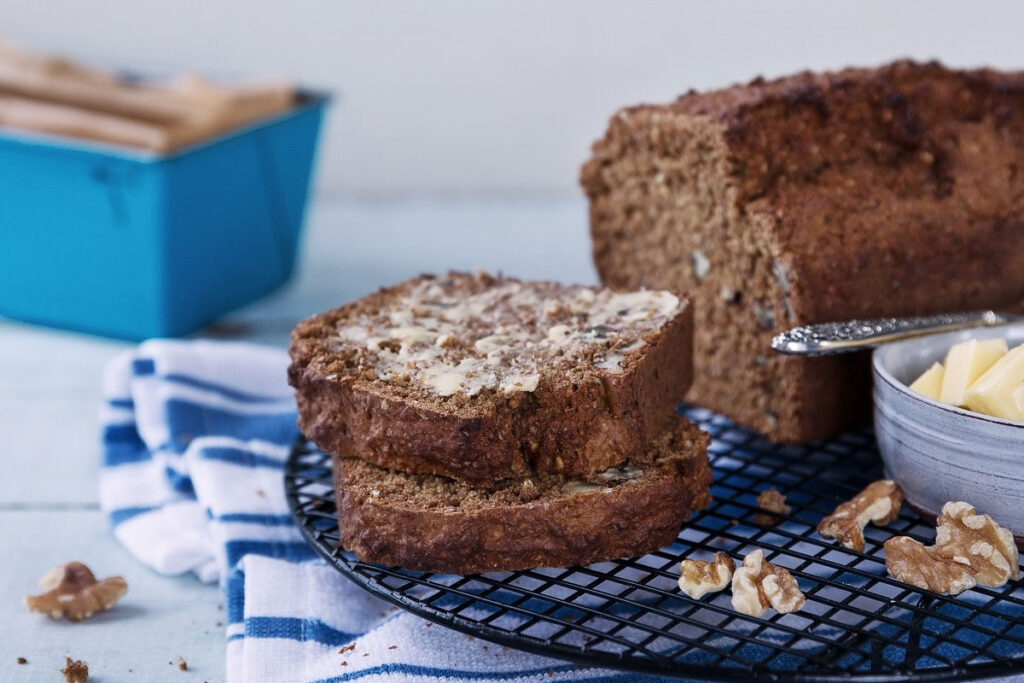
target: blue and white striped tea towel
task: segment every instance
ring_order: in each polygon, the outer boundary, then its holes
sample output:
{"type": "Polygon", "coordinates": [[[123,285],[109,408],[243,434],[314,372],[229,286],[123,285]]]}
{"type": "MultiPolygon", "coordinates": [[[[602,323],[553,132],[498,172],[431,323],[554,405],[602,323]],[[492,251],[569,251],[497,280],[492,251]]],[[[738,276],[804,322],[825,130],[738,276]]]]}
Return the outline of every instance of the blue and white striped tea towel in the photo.
{"type": "Polygon", "coordinates": [[[645,678],[598,669],[581,669],[560,661],[504,649],[431,624],[415,616],[394,609],[360,589],[317,558],[304,542],[289,515],[283,491],[282,467],[296,434],[294,401],[286,380],[287,355],[279,350],[238,343],[155,340],[113,359],[105,372],[104,460],[100,475],[100,500],[118,539],[142,562],[165,575],[194,571],[202,581],[220,581],[225,589],[228,620],[226,638],[228,682],[258,683],[369,681],[555,681],[568,680],[637,681],[645,678]]]}

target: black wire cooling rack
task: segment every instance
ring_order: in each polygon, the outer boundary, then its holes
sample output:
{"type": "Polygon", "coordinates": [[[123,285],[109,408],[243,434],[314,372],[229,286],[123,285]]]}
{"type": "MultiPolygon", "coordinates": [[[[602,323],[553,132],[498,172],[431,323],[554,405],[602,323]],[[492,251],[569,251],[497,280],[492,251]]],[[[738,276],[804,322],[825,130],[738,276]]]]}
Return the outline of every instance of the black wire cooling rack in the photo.
{"type": "Polygon", "coordinates": [[[339,547],[329,457],[300,439],[285,468],[288,502],[304,536],[329,563],[367,590],[429,620],[496,643],[581,663],[656,674],[720,680],[908,680],[961,680],[1024,672],[1024,587],[1017,581],[998,589],[978,587],[954,597],[936,595],[898,583],[886,574],[882,544],[891,535],[903,534],[931,543],[934,530],[906,508],[887,528],[867,527],[865,552],[857,553],[817,536],[817,521],[882,473],[873,437],[869,430],[805,446],[777,446],[704,409],[690,408],[684,414],[713,436],[710,452],[714,472],[713,503],[686,523],[672,545],[645,556],[579,567],[459,576],[425,573],[361,562],[339,547]],[[715,551],[725,551],[738,560],[759,547],[770,561],[792,571],[808,600],[801,611],[783,616],[770,611],[764,618],[747,617],[732,610],[728,591],[693,601],[677,589],[678,565],[682,558],[710,559],[715,551]],[[774,527],[764,528],[754,523],[758,493],[773,486],[785,494],[793,511],[774,527]]]}

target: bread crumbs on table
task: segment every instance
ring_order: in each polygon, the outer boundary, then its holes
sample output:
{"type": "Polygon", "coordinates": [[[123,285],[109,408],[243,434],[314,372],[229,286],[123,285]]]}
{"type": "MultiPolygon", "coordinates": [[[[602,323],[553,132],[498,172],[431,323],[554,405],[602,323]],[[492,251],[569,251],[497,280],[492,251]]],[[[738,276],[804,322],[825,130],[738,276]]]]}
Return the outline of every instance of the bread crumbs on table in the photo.
{"type": "Polygon", "coordinates": [[[188,666],[186,661],[183,657],[179,657],[177,665],[179,670],[184,671],[188,671],[188,666]]]}
{"type": "Polygon", "coordinates": [[[338,653],[343,654],[354,650],[356,646],[353,642],[349,644],[344,646],[339,649],[338,653]]]}

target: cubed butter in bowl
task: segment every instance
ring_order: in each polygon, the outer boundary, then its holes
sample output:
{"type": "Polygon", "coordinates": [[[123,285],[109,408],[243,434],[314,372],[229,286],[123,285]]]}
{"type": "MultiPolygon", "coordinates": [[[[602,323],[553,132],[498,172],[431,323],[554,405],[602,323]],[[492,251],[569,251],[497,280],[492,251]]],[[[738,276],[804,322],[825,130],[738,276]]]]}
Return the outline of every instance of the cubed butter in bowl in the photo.
{"type": "Polygon", "coordinates": [[[1024,421],[1024,343],[1002,356],[971,385],[965,393],[963,403],[966,408],[976,412],[1012,420],[1024,421]]]}
{"type": "Polygon", "coordinates": [[[917,338],[880,347],[873,353],[874,403],[875,427],[886,476],[899,482],[908,503],[926,514],[935,515],[948,500],[968,500],[1012,531],[1020,547],[1024,548],[1024,505],[1020,505],[1024,484],[1024,323],[977,330],[966,330],[917,338]]]}
{"type": "Polygon", "coordinates": [[[934,362],[931,367],[922,374],[910,385],[910,389],[926,397],[936,401],[940,400],[942,388],[945,377],[945,368],[940,362],[934,362]]]}
{"type": "Polygon", "coordinates": [[[1007,353],[1008,347],[1005,339],[999,338],[983,340],[973,338],[953,345],[946,354],[945,370],[939,398],[941,402],[953,405],[964,405],[964,397],[969,387],[1000,358],[1007,353]]]}

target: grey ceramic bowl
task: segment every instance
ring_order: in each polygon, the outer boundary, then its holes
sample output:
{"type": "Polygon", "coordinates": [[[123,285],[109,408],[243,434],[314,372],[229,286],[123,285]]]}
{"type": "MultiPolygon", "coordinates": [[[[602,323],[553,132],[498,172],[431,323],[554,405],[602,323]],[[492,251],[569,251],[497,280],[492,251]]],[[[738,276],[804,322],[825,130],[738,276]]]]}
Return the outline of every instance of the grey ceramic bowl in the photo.
{"type": "Polygon", "coordinates": [[[875,429],[887,477],[899,483],[909,504],[925,514],[934,516],[946,501],[962,500],[971,504],[1013,532],[1020,547],[1024,548],[1024,423],[986,416],[931,400],[911,391],[908,385],[935,361],[942,361],[949,346],[966,339],[1004,337],[1012,348],[1024,341],[1024,324],[1018,324],[934,335],[882,346],[873,352],[874,406],[875,429]]]}

